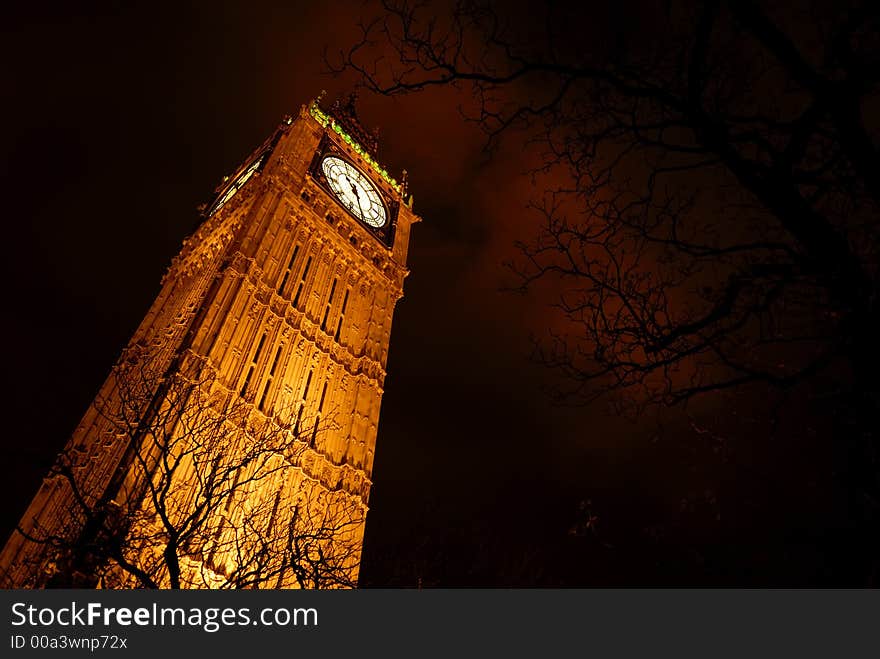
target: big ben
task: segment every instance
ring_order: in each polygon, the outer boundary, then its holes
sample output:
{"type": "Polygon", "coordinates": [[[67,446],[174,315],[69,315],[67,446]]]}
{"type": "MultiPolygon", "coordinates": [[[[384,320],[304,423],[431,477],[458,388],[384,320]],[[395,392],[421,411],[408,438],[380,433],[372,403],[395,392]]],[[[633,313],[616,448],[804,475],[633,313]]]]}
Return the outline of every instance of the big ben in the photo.
{"type": "Polygon", "coordinates": [[[15,589],[54,586],[192,588],[352,588],[357,582],[394,306],[403,294],[410,228],[416,221],[404,174],[399,182],[377,160],[377,139],[357,121],[353,98],[324,109],[316,100],[288,119],[216,189],[214,199],[203,206],[201,222],[167,270],[157,297],[39,489],[0,555],[0,586],[15,589]]]}

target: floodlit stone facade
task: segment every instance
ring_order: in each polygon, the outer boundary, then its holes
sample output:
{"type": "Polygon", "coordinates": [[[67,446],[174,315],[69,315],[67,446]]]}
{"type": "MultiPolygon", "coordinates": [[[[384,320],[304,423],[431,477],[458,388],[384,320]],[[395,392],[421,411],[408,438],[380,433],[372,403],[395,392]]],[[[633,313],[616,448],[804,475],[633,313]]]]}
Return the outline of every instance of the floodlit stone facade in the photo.
{"type": "Polygon", "coordinates": [[[354,117],[352,105],[336,104],[326,113],[314,102],[289,119],[220,186],[198,229],[188,238],[163,279],[161,291],[0,555],[0,586],[86,585],[104,587],[346,587],[356,585],[394,307],[402,295],[411,225],[416,222],[404,180],[398,183],[375,161],[375,142],[354,117]]]}

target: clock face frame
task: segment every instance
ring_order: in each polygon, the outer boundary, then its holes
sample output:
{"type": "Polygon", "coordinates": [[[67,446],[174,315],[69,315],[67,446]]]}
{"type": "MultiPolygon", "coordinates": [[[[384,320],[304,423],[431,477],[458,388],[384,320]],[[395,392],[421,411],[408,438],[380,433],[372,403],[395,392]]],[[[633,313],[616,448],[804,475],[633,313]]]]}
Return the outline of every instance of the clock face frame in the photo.
{"type": "Polygon", "coordinates": [[[388,222],[388,214],[379,192],[369,178],[348,161],[336,155],[325,155],[321,161],[321,169],[331,190],[344,207],[356,218],[365,224],[375,229],[381,229],[388,222]]]}
{"type": "Polygon", "coordinates": [[[248,181],[256,172],[260,170],[266,159],[267,154],[263,153],[253,161],[240,173],[236,177],[222,192],[212,206],[209,215],[212,215],[221,209],[248,181]]]}
{"type": "Polygon", "coordinates": [[[275,132],[257,151],[258,155],[250,160],[248,164],[238,170],[232,180],[222,187],[207,211],[206,216],[211,216],[221,209],[254,175],[262,170],[282,135],[286,132],[287,125],[278,128],[275,132]]]}
{"type": "Polygon", "coordinates": [[[355,159],[341,147],[329,136],[325,133],[314,155],[308,172],[315,183],[326,191],[333,200],[341,206],[365,229],[388,248],[393,246],[399,209],[399,200],[379,183],[374,182],[362,169],[353,163],[355,159]],[[323,165],[325,161],[329,161],[328,165],[340,161],[346,164],[350,170],[341,165],[343,171],[347,173],[351,171],[357,172],[361,178],[356,181],[349,174],[349,182],[341,175],[336,178],[335,185],[325,171],[323,165]],[[363,202],[362,194],[369,194],[370,189],[377,195],[380,208],[385,208],[384,222],[379,224],[378,216],[371,216],[363,202]],[[357,204],[359,198],[367,219],[363,219],[357,204]],[[352,190],[352,182],[358,191],[357,197],[352,190]],[[348,196],[349,204],[344,198],[348,196]],[[373,217],[373,224],[369,221],[373,217]]]}

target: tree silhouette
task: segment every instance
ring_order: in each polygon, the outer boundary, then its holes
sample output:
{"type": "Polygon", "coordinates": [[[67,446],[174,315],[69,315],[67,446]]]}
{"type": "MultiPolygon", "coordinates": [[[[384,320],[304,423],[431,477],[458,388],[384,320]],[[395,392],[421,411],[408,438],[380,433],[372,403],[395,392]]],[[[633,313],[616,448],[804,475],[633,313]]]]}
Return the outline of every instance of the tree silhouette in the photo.
{"type": "Polygon", "coordinates": [[[33,527],[16,529],[32,547],[19,554],[31,563],[15,568],[29,570],[31,587],[99,586],[105,588],[334,588],[355,587],[365,511],[362,501],[342,490],[331,490],[306,476],[299,464],[312,448],[315,436],[332,425],[332,415],[324,414],[319,428],[300,418],[298,428],[292,428],[293,415],[280,410],[269,418],[244,397],[226,387],[203,359],[187,352],[174,373],[158,385],[150,359],[133,356],[134,348],[114,369],[115,386],[107,400],[99,397],[93,407],[106,423],[105,435],[126,446],[114,479],[97,489],[91,480],[89,450],[69,445],[56,459],[47,481],[61,491],[63,525],[34,523],[33,527]]]}
{"type": "Polygon", "coordinates": [[[327,59],[332,71],[355,71],[366,88],[389,97],[449,85],[462,91],[462,111],[486,131],[490,147],[503,138],[523,140],[540,156],[531,174],[544,187],[532,206],[540,222],[532,240],[519,245],[520,257],[511,264],[524,289],[554,290],[561,320],[535,350],[538,358],[566,376],[560,399],[585,403],[610,393],[620,409],[637,413],[650,404],[675,405],[701,395],[750,386],[785,394],[805,386],[836,420],[836,440],[846,456],[839,472],[878,547],[876,522],[880,504],[877,418],[880,407],[880,310],[877,271],[880,188],[877,103],[880,73],[880,20],[875,3],[814,2],[801,9],[751,1],[668,2],[652,9],[624,2],[603,10],[581,3],[548,3],[541,15],[519,14],[517,6],[462,0],[446,13],[427,3],[385,2],[378,18],[362,24],[362,38],[347,51],[327,59]]]}

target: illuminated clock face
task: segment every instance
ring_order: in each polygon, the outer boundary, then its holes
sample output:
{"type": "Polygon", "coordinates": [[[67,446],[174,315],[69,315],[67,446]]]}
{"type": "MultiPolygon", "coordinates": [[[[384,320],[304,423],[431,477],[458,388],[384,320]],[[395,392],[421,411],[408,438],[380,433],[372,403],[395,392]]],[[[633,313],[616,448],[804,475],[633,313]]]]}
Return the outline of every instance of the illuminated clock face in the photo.
{"type": "Polygon", "coordinates": [[[344,206],[357,218],[371,227],[380,228],[386,224],[387,218],[386,210],[378,191],[368,178],[352,165],[343,159],[331,155],[323,159],[321,166],[324,174],[332,191],[344,206]]]}
{"type": "Polygon", "coordinates": [[[236,192],[242,188],[258,169],[264,158],[261,156],[248,166],[229,186],[215,204],[210,214],[216,213],[236,192]]]}

